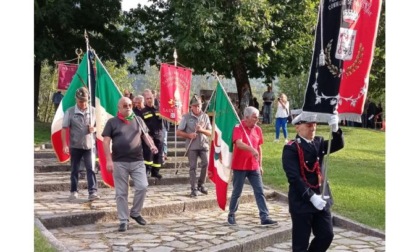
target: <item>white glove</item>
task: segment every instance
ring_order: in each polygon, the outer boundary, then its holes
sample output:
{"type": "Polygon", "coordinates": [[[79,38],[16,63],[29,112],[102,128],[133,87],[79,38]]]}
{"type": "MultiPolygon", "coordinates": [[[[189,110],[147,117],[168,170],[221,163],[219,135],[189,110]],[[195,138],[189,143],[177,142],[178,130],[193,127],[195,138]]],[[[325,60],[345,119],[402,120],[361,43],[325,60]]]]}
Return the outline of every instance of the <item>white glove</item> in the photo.
{"type": "Polygon", "coordinates": [[[331,127],[333,132],[337,132],[339,127],[338,125],[339,121],[339,119],[338,115],[332,115],[328,121],[328,123],[331,127]]]}
{"type": "Polygon", "coordinates": [[[323,209],[326,205],[327,202],[325,200],[324,201],[320,195],[314,194],[310,199],[311,202],[314,206],[316,208],[319,210],[323,210],[323,209]]]}

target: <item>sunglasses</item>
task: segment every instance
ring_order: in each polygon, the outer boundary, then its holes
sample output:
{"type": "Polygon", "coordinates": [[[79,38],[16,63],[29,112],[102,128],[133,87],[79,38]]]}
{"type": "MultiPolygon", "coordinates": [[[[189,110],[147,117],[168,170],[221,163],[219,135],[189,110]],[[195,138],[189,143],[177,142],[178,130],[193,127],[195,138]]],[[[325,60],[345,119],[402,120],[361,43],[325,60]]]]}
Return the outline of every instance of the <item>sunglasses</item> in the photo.
{"type": "Polygon", "coordinates": [[[131,103],[129,104],[124,104],[121,106],[125,109],[130,108],[132,108],[132,104],[131,103]]]}

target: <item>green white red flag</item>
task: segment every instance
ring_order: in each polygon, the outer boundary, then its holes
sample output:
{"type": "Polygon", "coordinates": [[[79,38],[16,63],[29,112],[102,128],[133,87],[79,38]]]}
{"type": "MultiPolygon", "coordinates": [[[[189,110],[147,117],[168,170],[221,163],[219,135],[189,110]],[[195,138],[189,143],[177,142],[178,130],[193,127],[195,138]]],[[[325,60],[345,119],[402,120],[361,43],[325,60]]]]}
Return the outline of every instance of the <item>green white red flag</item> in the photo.
{"type": "MultiPolygon", "coordinates": [[[[63,121],[65,111],[76,104],[75,95],[77,89],[84,86],[87,86],[88,80],[88,67],[87,52],[83,58],[62,100],[55,114],[51,127],[51,142],[56,155],[59,162],[65,162],[70,159],[70,155],[63,152],[63,146],[61,138],[62,123],[63,121]]],[[[69,142],[69,133],[67,130],[67,142],[69,142]]]]}
{"type": "Polygon", "coordinates": [[[209,163],[208,172],[208,176],[215,185],[217,201],[220,208],[225,210],[227,199],[228,184],[230,179],[233,148],[232,138],[233,134],[233,128],[240,123],[235,110],[226,92],[220,82],[218,81],[216,89],[209,103],[208,109],[208,113],[213,116],[213,135],[210,147],[209,163]]]}
{"type": "MultiPolygon", "coordinates": [[[[103,149],[103,140],[102,133],[105,125],[108,119],[116,116],[118,110],[117,108],[118,100],[123,96],[100,60],[95,53],[96,71],[96,84],[92,83],[95,87],[95,92],[90,92],[95,94],[96,124],[96,145],[102,179],[104,183],[112,187],[114,186],[113,175],[106,170],[106,160],[103,149]]],[[[61,138],[61,132],[63,119],[65,111],[76,104],[75,93],[77,89],[88,84],[88,58],[86,53],[75,74],[71,83],[56,112],[51,128],[51,139],[53,147],[59,162],[67,162],[71,156],[63,152],[63,146],[61,138]]],[[[67,142],[69,142],[69,133],[67,130],[67,142]]]]}
{"type": "Polygon", "coordinates": [[[106,123],[109,119],[116,116],[118,111],[117,105],[119,100],[122,96],[121,92],[119,90],[112,79],[108,72],[98,57],[96,55],[96,89],[95,94],[96,116],[96,140],[99,162],[99,164],[103,182],[109,186],[114,187],[114,183],[112,173],[108,172],[106,168],[106,161],[105,154],[103,150],[103,140],[102,133],[106,123]]]}

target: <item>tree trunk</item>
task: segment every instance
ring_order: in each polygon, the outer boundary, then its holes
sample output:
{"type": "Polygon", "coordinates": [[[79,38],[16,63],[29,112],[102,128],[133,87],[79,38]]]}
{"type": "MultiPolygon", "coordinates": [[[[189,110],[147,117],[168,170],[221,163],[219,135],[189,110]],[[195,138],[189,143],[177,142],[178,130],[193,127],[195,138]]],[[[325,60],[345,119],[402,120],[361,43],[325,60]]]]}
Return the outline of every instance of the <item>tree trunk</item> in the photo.
{"type": "Polygon", "coordinates": [[[244,62],[240,59],[239,59],[234,63],[233,68],[233,75],[235,79],[236,83],[237,91],[238,93],[239,105],[243,96],[242,91],[243,86],[247,83],[249,84],[249,88],[251,99],[252,101],[252,94],[251,87],[249,83],[249,80],[244,62]]]}
{"type": "Polygon", "coordinates": [[[36,61],[35,60],[34,69],[34,120],[37,120],[38,118],[38,114],[39,96],[40,79],[41,71],[41,63],[36,61]]]}

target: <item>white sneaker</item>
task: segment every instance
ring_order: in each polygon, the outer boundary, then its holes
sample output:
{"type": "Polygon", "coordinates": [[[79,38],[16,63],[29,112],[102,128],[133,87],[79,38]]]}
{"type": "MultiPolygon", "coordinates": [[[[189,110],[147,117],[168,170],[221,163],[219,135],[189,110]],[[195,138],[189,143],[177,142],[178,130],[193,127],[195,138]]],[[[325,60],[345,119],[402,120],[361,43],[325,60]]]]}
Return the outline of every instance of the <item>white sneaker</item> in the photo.
{"type": "Polygon", "coordinates": [[[285,144],[286,144],[290,141],[288,139],[285,139],[285,144]]]}
{"type": "Polygon", "coordinates": [[[279,142],[279,139],[275,139],[274,141],[275,143],[279,142]]]}
{"type": "Polygon", "coordinates": [[[101,199],[100,198],[99,194],[98,196],[97,193],[92,193],[94,194],[90,194],[88,197],[89,202],[90,201],[93,201],[97,199],[101,199]]]}
{"type": "Polygon", "coordinates": [[[71,192],[70,197],[69,195],[69,200],[73,200],[78,199],[78,192],[71,192]]]}

